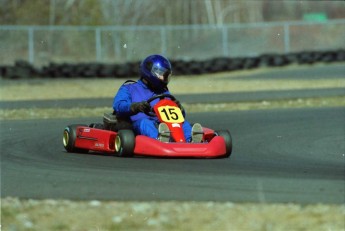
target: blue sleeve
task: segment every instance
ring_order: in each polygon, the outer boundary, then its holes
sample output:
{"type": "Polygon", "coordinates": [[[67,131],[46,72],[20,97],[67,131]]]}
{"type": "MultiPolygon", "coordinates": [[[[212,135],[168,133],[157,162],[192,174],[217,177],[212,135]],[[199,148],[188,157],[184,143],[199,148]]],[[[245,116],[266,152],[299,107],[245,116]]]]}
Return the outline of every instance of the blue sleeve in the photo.
{"type": "Polygon", "coordinates": [[[131,115],[130,106],[132,102],[131,95],[128,88],[124,85],[123,86],[122,85],[114,98],[113,104],[113,108],[114,110],[118,116],[129,116],[131,115]]]}

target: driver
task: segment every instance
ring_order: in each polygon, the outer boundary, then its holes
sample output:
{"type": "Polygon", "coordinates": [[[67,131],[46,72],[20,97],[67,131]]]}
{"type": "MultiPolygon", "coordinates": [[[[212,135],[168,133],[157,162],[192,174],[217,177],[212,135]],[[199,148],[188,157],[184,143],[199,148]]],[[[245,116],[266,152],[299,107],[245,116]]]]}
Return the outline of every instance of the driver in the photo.
{"type": "MultiPolygon", "coordinates": [[[[160,94],[170,94],[170,93],[167,87],[172,73],[172,68],[168,59],[160,55],[150,55],[143,60],[140,65],[140,79],[136,82],[133,81],[124,83],[120,88],[114,98],[113,105],[114,113],[119,117],[130,118],[135,133],[157,139],[163,142],[170,142],[170,132],[168,126],[164,123],[159,123],[158,117],[152,117],[145,114],[153,106],[160,100],[158,98],[149,104],[145,101],[154,96],[160,94]]],[[[192,126],[189,122],[185,120],[182,125],[185,137],[187,142],[201,142],[202,138],[202,126],[197,123],[192,126]]],[[[177,101],[175,102],[182,108],[181,104],[177,101]]]]}

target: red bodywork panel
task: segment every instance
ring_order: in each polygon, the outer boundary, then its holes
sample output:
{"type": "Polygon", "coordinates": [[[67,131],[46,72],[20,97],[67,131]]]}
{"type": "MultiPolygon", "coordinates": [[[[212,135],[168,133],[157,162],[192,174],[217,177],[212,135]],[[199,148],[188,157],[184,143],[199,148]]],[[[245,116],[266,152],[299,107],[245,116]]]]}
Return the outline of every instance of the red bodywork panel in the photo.
{"type": "Polygon", "coordinates": [[[114,153],[115,151],[114,144],[115,138],[117,133],[112,131],[105,130],[92,128],[88,127],[82,127],[82,126],[77,128],[77,137],[74,145],[78,148],[86,149],[99,152],[114,153]]]}
{"type": "Polygon", "coordinates": [[[184,117],[181,110],[175,102],[169,99],[162,99],[156,104],[155,105],[153,109],[154,109],[155,113],[160,121],[166,123],[168,126],[171,133],[172,138],[177,142],[186,142],[184,135],[183,129],[182,128],[182,124],[184,121],[184,117]]]}
{"type": "MultiPolygon", "coordinates": [[[[136,136],[134,154],[137,155],[162,157],[177,157],[214,158],[224,156],[226,153],[226,147],[224,138],[219,136],[215,136],[213,130],[208,128],[204,128],[204,143],[188,143],[178,142],[164,143],[158,140],[141,135],[136,136]]],[[[92,151],[113,154],[115,153],[114,143],[117,132],[81,126],[77,128],[75,147],[92,151]]]]}
{"type": "Polygon", "coordinates": [[[225,143],[224,138],[219,136],[214,137],[209,143],[184,143],[180,142],[172,143],[163,143],[159,141],[145,136],[140,135],[136,137],[136,144],[135,148],[134,153],[138,155],[142,155],[162,157],[186,157],[207,158],[211,158],[218,157],[222,156],[226,154],[225,143]]]}

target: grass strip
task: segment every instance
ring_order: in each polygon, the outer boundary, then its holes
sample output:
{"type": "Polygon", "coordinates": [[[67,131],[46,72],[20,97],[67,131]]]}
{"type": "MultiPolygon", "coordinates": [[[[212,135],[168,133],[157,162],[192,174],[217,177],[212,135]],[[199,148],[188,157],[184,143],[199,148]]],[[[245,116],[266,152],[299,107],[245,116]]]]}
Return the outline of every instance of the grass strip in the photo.
{"type": "MultiPolygon", "coordinates": [[[[247,110],[259,110],[276,109],[299,108],[337,107],[345,107],[345,96],[339,96],[337,97],[307,98],[280,100],[275,100],[251,102],[237,102],[213,104],[183,104],[187,112],[187,113],[204,112],[240,111],[247,110]]],[[[69,109],[63,108],[52,108],[12,109],[0,109],[0,120],[13,120],[36,119],[70,118],[95,117],[102,117],[104,112],[109,112],[113,109],[110,107],[105,107],[89,108],[86,107],[82,108],[73,108],[69,109]]]]}

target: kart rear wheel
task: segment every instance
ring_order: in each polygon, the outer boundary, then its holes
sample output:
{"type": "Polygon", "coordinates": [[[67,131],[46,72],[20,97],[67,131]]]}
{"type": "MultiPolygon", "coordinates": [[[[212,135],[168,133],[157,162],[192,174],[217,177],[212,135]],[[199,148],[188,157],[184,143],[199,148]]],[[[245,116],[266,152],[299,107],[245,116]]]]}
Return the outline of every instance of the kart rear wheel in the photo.
{"type": "Polygon", "coordinates": [[[226,158],[230,157],[230,156],[232,152],[232,138],[230,132],[227,130],[218,130],[220,131],[216,131],[216,135],[219,136],[223,137],[225,141],[226,149],[226,154],[223,156],[226,158]]]}
{"type": "Polygon", "coordinates": [[[115,138],[115,154],[121,157],[132,157],[134,154],[135,140],[135,136],[132,130],[119,130],[115,138]]]}
{"type": "Polygon", "coordinates": [[[73,145],[75,145],[76,136],[77,132],[76,131],[77,127],[82,126],[88,127],[88,125],[80,124],[72,124],[74,125],[70,125],[65,128],[63,134],[63,145],[67,152],[82,153],[88,153],[88,150],[84,149],[77,148],[73,145]]]}

